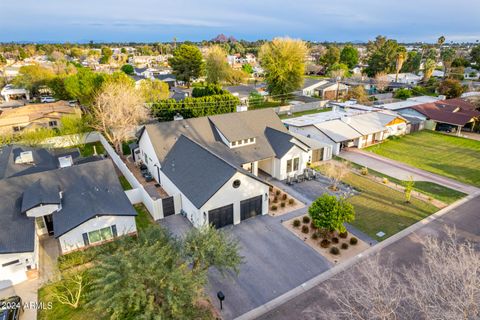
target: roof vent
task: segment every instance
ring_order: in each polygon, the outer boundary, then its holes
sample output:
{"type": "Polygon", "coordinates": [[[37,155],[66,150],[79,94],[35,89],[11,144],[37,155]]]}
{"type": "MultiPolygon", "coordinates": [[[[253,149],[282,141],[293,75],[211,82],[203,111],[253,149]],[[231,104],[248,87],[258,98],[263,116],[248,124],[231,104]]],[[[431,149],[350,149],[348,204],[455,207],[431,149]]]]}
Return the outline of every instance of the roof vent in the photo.
{"type": "Polygon", "coordinates": [[[32,151],[26,151],[20,153],[19,156],[16,157],[15,162],[17,164],[21,164],[34,163],[33,155],[32,151]]]}
{"type": "Polygon", "coordinates": [[[73,164],[72,156],[70,155],[66,156],[63,156],[58,158],[59,162],[59,166],[60,168],[71,167],[73,164]]]}

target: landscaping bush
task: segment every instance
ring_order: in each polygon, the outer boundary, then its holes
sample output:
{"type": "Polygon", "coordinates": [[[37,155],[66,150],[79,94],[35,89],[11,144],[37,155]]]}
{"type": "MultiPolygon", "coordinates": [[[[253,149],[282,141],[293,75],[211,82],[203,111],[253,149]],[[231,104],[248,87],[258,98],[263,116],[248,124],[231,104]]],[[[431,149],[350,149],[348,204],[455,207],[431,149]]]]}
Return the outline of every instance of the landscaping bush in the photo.
{"type": "Polygon", "coordinates": [[[307,224],[310,223],[310,217],[306,216],[303,216],[302,220],[304,224],[305,223],[307,224]]]}
{"type": "Polygon", "coordinates": [[[319,236],[318,232],[314,232],[311,237],[313,240],[317,240],[319,237],[319,236]]]}
{"type": "Polygon", "coordinates": [[[345,249],[344,250],[348,249],[349,245],[346,243],[342,243],[341,245],[341,249],[345,249]]]}
{"type": "Polygon", "coordinates": [[[339,233],[339,237],[343,239],[347,238],[348,234],[348,233],[346,230],[345,232],[339,233]]]}
{"type": "Polygon", "coordinates": [[[295,219],[294,221],[293,219],[293,225],[294,227],[298,227],[302,224],[301,223],[299,219],[295,219]]]}
{"type": "Polygon", "coordinates": [[[329,240],[325,239],[324,239],[320,242],[320,246],[323,248],[328,248],[330,246],[331,242],[329,240]]]}
{"type": "Polygon", "coordinates": [[[364,174],[364,176],[368,175],[369,171],[368,173],[368,168],[366,167],[362,167],[360,171],[363,176],[364,174]]]}
{"type": "Polygon", "coordinates": [[[334,237],[331,239],[332,243],[337,244],[339,243],[339,239],[336,237],[334,237]]]}
{"type": "Polygon", "coordinates": [[[283,208],[287,205],[286,204],[285,202],[281,202],[280,206],[283,208]]]}
{"type": "Polygon", "coordinates": [[[271,208],[271,210],[275,211],[279,208],[275,205],[272,205],[271,208]]]}
{"type": "Polygon", "coordinates": [[[386,184],[389,182],[388,178],[384,177],[382,180],[383,183],[386,184]]]}
{"type": "Polygon", "coordinates": [[[358,239],[356,237],[352,237],[351,239],[350,237],[350,245],[356,245],[358,243],[358,239]]]}
{"type": "Polygon", "coordinates": [[[276,196],[278,196],[282,193],[281,192],[280,190],[276,190],[275,193],[276,196]]]}
{"type": "Polygon", "coordinates": [[[313,220],[310,224],[310,228],[313,229],[317,229],[317,228],[314,223],[313,220]]]}
{"type": "Polygon", "coordinates": [[[292,205],[295,203],[295,200],[291,198],[288,200],[288,202],[291,206],[292,205]]]}
{"type": "Polygon", "coordinates": [[[283,200],[287,200],[287,194],[283,194],[281,198],[283,200]]]}
{"type": "Polygon", "coordinates": [[[309,233],[309,227],[305,225],[303,225],[301,230],[303,234],[304,233],[306,234],[309,233]]]}
{"type": "Polygon", "coordinates": [[[340,250],[336,247],[335,246],[330,249],[330,253],[334,255],[338,255],[340,252],[340,250]]]}
{"type": "Polygon", "coordinates": [[[276,195],[273,200],[274,203],[277,203],[278,202],[278,198],[276,195]]]}

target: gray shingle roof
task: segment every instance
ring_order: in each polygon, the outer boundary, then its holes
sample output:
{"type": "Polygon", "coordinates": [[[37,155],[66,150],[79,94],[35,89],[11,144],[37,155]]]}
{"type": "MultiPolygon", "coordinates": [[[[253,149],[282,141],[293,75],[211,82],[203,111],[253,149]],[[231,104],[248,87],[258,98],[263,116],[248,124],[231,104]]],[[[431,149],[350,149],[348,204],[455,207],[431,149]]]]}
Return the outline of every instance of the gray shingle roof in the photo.
{"type": "Polygon", "coordinates": [[[295,144],[290,141],[293,139],[290,134],[267,127],[265,130],[265,134],[269,142],[272,146],[278,158],[283,157],[295,144]]]}
{"type": "Polygon", "coordinates": [[[58,185],[55,181],[44,181],[40,178],[28,187],[27,187],[23,193],[22,199],[21,212],[24,213],[28,210],[40,205],[53,204],[61,204],[60,193],[59,195],[60,189],[58,185]]]}
{"type": "Polygon", "coordinates": [[[162,168],[162,171],[182,192],[198,209],[209,200],[237,171],[237,169],[201,146],[183,135],[181,135],[165,158],[162,168]]]}

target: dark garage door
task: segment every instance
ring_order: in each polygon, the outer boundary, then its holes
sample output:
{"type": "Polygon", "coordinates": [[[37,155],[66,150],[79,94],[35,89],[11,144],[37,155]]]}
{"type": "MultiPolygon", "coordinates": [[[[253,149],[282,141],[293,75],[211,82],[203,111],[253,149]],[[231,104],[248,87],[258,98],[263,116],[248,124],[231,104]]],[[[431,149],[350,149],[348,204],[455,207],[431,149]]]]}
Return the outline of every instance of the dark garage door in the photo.
{"type": "Polygon", "coordinates": [[[261,215],[262,213],[262,208],[263,196],[258,196],[245,200],[241,201],[240,206],[241,204],[241,219],[242,221],[257,215],[261,215]]]}
{"type": "Polygon", "coordinates": [[[209,223],[214,225],[216,228],[220,228],[228,225],[233,224],[233,204],[231,204],[226,206],[211,210],[208,212],[209,222],[209,223]]]}
{"type": "Polygon", "coordinates": [[[166,217],[175,214],[174,200],[173,196],[171,197],[162,199],[163,214],[165,218],[166,217]]]}

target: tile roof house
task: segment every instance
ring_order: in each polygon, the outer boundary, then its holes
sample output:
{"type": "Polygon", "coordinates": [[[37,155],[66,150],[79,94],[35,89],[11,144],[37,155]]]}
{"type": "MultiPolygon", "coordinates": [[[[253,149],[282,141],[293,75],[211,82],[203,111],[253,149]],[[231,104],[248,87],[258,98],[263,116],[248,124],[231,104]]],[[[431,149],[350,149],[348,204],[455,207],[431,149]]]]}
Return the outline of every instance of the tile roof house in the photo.
{"type": "Polygon", "coordinates": [[[147,166],[154,177],[170,195],[181,194],[183,211],[196,227],[210,222],[218,227],[239,222],[252,216],[268,213],[268,185],[260,176],[265,175],[282,180],[294,175],[302,173],[309,161],[319,160],[330,155],[328,145],[296,138],[289,133],[272,109],[262,109],[252,111],[233,113],[151,124],[145,126],[140,133],[138,142],[142,160],[147,166]]]}
{"type": "Polygon", "coordinates": [[[50,236],[57,239],[62,253],[64,253],[111,239],[117,236],[136,232],[135,218],[136,213],[121,186],[112,163],[110,159],[86,162],[79,161],[78,150],[54,150],[31,148],[20,146],[5,146],[0,151],[0,288],[26,280],[25,271],[38,268],[38,236],[50,236]],[[71,166],[59,165],[65,158],[69,158],[71,166]]]}

